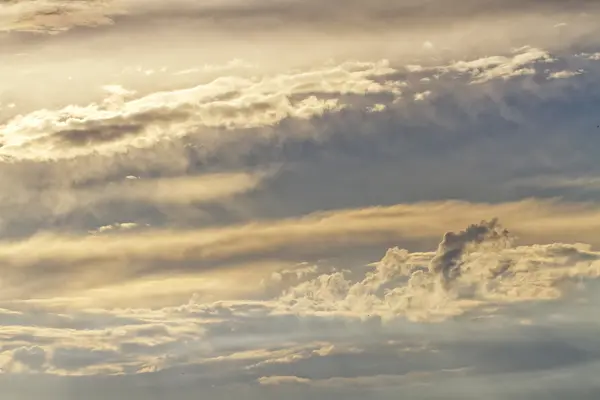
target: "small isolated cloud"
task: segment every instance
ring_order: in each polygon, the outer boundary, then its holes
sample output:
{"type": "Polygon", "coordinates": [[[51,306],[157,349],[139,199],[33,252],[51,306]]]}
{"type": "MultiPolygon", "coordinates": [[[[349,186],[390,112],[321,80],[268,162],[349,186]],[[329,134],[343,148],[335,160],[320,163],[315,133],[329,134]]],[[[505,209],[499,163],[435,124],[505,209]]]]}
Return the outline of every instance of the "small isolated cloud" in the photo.
{"type": "Polygon", "coordinates": [[[432,93],[431,91],[423,91],[425,92],[416,93],[414,96],[414,100],[417,101],[422,101],[428,98],[432,93]]]}
{"type": "Polygon", "coordinates": [[[109,232],[114,231],[125,230],[129,230],[137,228],[139,225],[136,223],[128,222],[126,223],[117,223],[109,225],[102,226],[94,230],[89,231],[90,234],[100,234],[109,232]]]}
{"type": "Polygon", "coordinates": [[[561,70],[563,71],[558,71],[550,73],[548,77],[548,79],[565,79],[569,78],[583,74],[583,71],[579,70],[577,71],[561,70]]]}
{"type": "Polygon", "coordinates": [[[311,382],[310,379],[302,378],[294,376],[271,376],[267,377],[262,377],[257,380],[262,385],[277,385],[294,383],[299,384],[307,384],[311,382]]]}
{"type": "Polygon", "coordinates": [[[378,103],[368,108],[368,112],[374,113],[375,112],[380,112],[385,111],[387,107],[383,104],[378,103]]]}

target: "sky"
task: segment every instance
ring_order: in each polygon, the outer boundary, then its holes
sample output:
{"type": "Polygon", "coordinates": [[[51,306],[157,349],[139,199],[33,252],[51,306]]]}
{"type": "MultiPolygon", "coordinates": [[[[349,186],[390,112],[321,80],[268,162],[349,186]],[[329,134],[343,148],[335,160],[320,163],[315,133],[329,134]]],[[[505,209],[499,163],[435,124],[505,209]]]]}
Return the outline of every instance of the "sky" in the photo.
{"type": "Polygon", "coordinates": [[[600,235],[600,2],[587,0],[1,0],[0,9],[0,397],[13,400],[131,400],[252,399],[487,399],[598,399],[600,366],[600,235]]]}

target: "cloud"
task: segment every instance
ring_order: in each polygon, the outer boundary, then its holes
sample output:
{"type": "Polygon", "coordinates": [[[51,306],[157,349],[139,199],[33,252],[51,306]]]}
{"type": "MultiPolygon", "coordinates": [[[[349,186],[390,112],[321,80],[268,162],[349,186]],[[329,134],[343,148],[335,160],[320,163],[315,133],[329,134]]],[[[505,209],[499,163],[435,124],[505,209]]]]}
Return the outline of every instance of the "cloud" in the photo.
{"type": "MultiPolygon", "coordinates": [[[[229,76],[181,89],[132,93],[118,84],[108,85],[109,97],[87,106],[70,105],[62,109],[38,110],[11,118],[3,125],[0,169],[4,171],[0,179],[3,233],[16,236],[29,235],[40,229],[61,228],[69,221],[69,228],[87,230],[132,218],[124,210],[124,204],[141,202],[148,208],[137,208],[135,214],[146,222],[156,222],[150,214],[168,214],[168,218],[183,220],[202,213],[194,209],[196,204],[214,201],[207,192],[218,194],[227,187],[232,190],[225,198],[266,188],[254,182],[255,177],[223,177],[223,183],[212,182],[210,190],[199,189],[205,183],[194,172],[205,167],[218,170],[238,169],[300,156],[298,150],[302,145],[312,155],[336,148],[341,141],[356,146],[377,146],[389,139],[410,141],[422,147],[412,134],[414,121],[428,129],[427,135],[437,144],[440,126],[464,125],[464,118],[474,121],[488,114],[490,105],[496,108],[503,120],[524,122],[523,107],[510,107],[506,100],[523,88],[505,93],[504,80],[494,82],[494,87],[465,89],[462,84],[484,76],[498,76],[522,68],[533,68],[551,52],[526,46],[508,55],[426,67],[405,77],[400,66],[387,62],[338,62],[255,78],[229,76]],[[206,111],[207,123],[198,108],[208,104],[238,105],[264,96],[282,96],[293,105],[315,96],[315,108],[304,102],[307,120],[260,108],[258,120],[249,114],[229,117],[206,111]],[[459,107],[460,117],[449,116],[446,103],[452,93],[451,109],[459,107]],[[323,109],[317,105],[333,100],[342,108],[323,109]],[[142,177],[134,183],[120,182],[123,176],[142,177]],[[420,76],[432,77],[430,83],[420,83],[420,76]],[[414,103],[412,99],[421,99],[427,93],[430,100],[414,103]],[[464,79],[455,79],[457,71],[465,74],[464,79]],[[122,215],[110,216],[108,211],[122,215]],[[392,123],[399,128],[390,129],[392,123]]],[[[526,99],[531,102],[554,94],[549,84],[526,99]]],[[[383,150],[405,151],[408,146],[400,145],[383,150]]],[[[408,156],[401,157],[412,165],[419,162],[408,156]]],[[[540,76],[549,77],[550,71],[538,71],[540,76]]],[[[554,142],[549,140],[539,148],[545,149],[554,142]]],[[[382,160],[374,160],[368,165],[379,166],[382,160]]],[[[521,83],[531,88],[533,80],[521,83]]],[[[450,197],[456,197],[457,189],[452,189],[450,197]]],[[[406,195],[392,201],[405,201],[406,195]]],[[[414,166],[421,172],[428,168],[414,166]]],[[[325,165],[324,177],[330,168],[325,165]]]]}
{"type": "MultiPolygon", "coordinates": [[[[205,371],[219,370],[233,379],[255,379],[262,385],[304,384],[313,387],[372,387],[403,385],[447,375],[463,374],[467,371],[439,353],[449,346],[446,341],[432,347],[428,342],[432,338],[447,335],[462,325],[440,325],[442,330],[423,330],[423,325],[402,326],[406,338],[398,334],[398,324],[414,321],[443,324],[451,318],[471,314],[462,324],[486,324],[475,317],[498,314],[498,308],[555,300],[567,294],[587,294],[577,287],[579,281],[600,278],[600,254],[584,244],[559,244],[516,246],[504,243],[506,233],[494,221],[469,226],[464,231],[444,234],[437,251],[419,253],[391,247],[379,263],[348,271],[341,265],[333,273],[305,274],[305,265],[297,266],[300,283],[281,281],[282,295],[260,300],[251,292],[243,293],[238,300],[214,302],[195,295],[189,302],[145,308],[131,301],[123,308],[104,308],[98,297],[82,310],[74,298],[55,309],[50,302],[4,300],[3,304],[12,308],[0,313],[0,322],[4,327],[0,335],[0,363],[5,372],[13,374],[36,371],[52,375],[81,376],[151,374],[183,367],[205,371]],[[436,270],[436,265],[453,265],[462,272],[444,285],[438,285],[444,270],[436,270]],[[344,374],[323,367],[333,363],[349,367],[344,374]],[[425,366],[455,365],[455,369],[432,372],[425,366]],[[388,366],[414,362],[389,376],[388,366]],[[375,365],[368,376],[360,373],[375,365]]],[[[522,352],[525,347],[511,342],[507,333],[497,332],[490,337],[482,336],[479,350],[468,350],[475,363],[486,346],[509,347],[501,351],[522,352]],[[499,337],[510,342],[494,344],[499,337]]],[[[177,288],[186,282],[201,293],[200,285],[203,280],[210,286],[211,276],[202,276],[196,281],[157,279],[165,288],[177,288]]],[[[232,287],[237,281],[251,287],[251,280],[242,274],[227,282],[232,271],[222,271],[213,281],[232,287]]],[[[537,329],[539,322],[523,325],[513,320],[515,329],[537,329]]],[[[127,291],[160,295],[150,289],[130,286],[127,291]]],[[[582,351],[562,349],[573,357],[583,357],[582,351]]],[[[279,268],[291,274],[294,268],[279,268]]],[[[495,329],[493,324],[484,329],[495,329]]]]}
{"type": "MultiPolygon", "coordinates": [[[[273,175],[273,171],[260,171],[252,173],[235,172],[198,175],[136,179],[114,179],[108,182],[101,180],[84,184],[55,181],[48,185],[35,188],[35,181],[25,185],[16,186],[6,185],[13,188],[11,193],[0,194],[0,207],[5,210],[20,209],[26,216],[5,215],[0,218],[0,222],[6,226],[17,225],[25,220],[52,225],[52,222],[62,219],[93,215],[108,218],[114,218],[114,209],[120,205],[124,208],[133,204],[160,209],[223,203],[233,198],[256,190],[273,175]]],[[[148,225],[142,221],[129,221],[118,225],[110,224],[87,230],[96,233],[106,233],[133,228],[137,225],[148,225]]],[[[15,174],[11,177],[7,177],[8,183],[19,175],[15,174]]],[[[25,168],[24,177],[31,176],[25,168]]],[[[132,218],[131,212],[126,216],[132,218]]]]}
{"type": "MultiPolygon", "coordinates": [[[[21,373],[40,372],[44,371],[47,358],[46,352],[43,348],[36,346],[30,346],[28,347],[22,346],[8,352],[8,360],[5,361],[2,366],[2,370],[12,373],[21,373]]],[[[0,354],[0,360],[2,359],[4,354],[0,354]]]]}
{"type": "Polygon", "coordinates": [[[138,224],[129,222],[124,222],[126,223],[117,223],[109,225],[102,226],[95,230],[90,231],[89,233],[92,234],[100,234],[108,232],[115,230],[127,230],[134,229],[138,227],[138,224]]]}
{"type": "Polygon", "coordinates": [[[272,376],[268,377],[263,377],[259,378],[258,382],[262,385],[277,385],[293,383],[310,383],[310,380],[305,378],[301,378],[294,376],[272,376]]]}
{"type": "Polygon", "coordinates": [[[597,382],[599,353],[595,315],[600,274],[600,209],[597,204],[592,106],[597,99],[598,1],[574,1],[382,0],[367,1],[155,0],[30,0],[0,4],[0,112],[0,386],[6,398],[62,400],[73,398],[194,398],[200,387],[207,398],[396,398],[399,391],[410,398],[532,397],[550,389],[555,397],[577,397],[562,385],[591,393],[597,382]]]}
{"type": "MultiPolygon", "coordinates": [[[[258,363],[248,366],[247,369],[260,369],[266,366],[282,364],[292,364],[301,360],[305,360],[317,357],[326,357],[333,356],[337,354],[357,354],[362,353],[362,350],[354,347],[345,346],[341,344],[334,345],[329,343],[313,343],[301,346],[294,346],[274,351],[252,352],[248,352],[252,357],[252,359],[261,359],[258,363]]],[[[226,357],[228,358],[239,357],[238,353],[226,357]]]]}
{"type": "Polygon", "coordinates": [[[141,148],[148,147],[160,140],[180,138],[206,128],[244,129],[275,125],[287,118],[307,119],[340,109],[339,98],[324,99],[316,97],[315,93],[339,96],[352,94],[379,93],[399,94],[398,82],[376,82],[375,77],[384,77],[396,71],[385,61],[375,63],[349,62],[339,65],[306,71],[256,79],[236,77],[221,77],[209,83],[185,89],[153,93],[136,99],[125,101],[116,108],[111,107],[113,99],[106,104],[93,103],[86,106],[71,105],[60,110],[39,110],[26,115],[19,115],[3,125],[2,145],[0,155],[8,159],[30,159],[41,160],[67,158],[99,152],[106,153],[123,153],[132,147],[141,148]]]}
{"type": "Polygon", "coordinates": [[[73,190],[71,194],[77,203],[88,205],[95,202],[124,201],[147,202],[183,204],[217,201],[256,189],[264,179],[268,177],[269,173],[218,173],[195,176],[169,178],[129,180],[122,182],[115,182],[104,187],[101,191],[96,189],[88,191],[84,190],[73,190]]]}
{"type": "MultiPolygon", "coordinates": [[[[246,279],[254,279],[257,285],[278,270],[288,269],[290,260],[329,256],[354,246],[377,246],[394,241],[431,243],[449,227],[458,230],[472,219],[496,215],[513,228],[521,243],[550,243],[573,240],[594,243],[600,220],[596,206],[532,201],[496,205],[455,202],[429,203],[319,213],[301,218],[226,227],[191,230],[171,230],[151,229],[135,232],[121,231],[106,235],[68,236],[46,234],[19,241],[6,241],[0,245],[0,259],[4,266],[4,281],[7,286],[1,295],[5,299],[55,296],[61,294],[87,298],[86,305],[90,301],[134,301],[136,294],[149,293],[149,288],[156,287],[168,300],[169,292],[183,294],[202,282],[207,294],[223,293],[222,284],[214,286],[207,273],[213,274],[217,282],[223,267],[238,269],[245,264],[265,267],[256,269],[248,267],[246,279]],[[161,285],[160,280],[174,283],[161,285]]],[[[504,234],[493,226],[474,226],[462,234],[448,234],[431,268],[454,276],[467,248],[477,244],[490,245],[490,234],[504,242],[504,234]]],[[[296,291],[313,290],[331,300],[343,298],[352,285],[340,271],[302,284],[296,291]]],[[[429,275],[416,271],[409,284],[421,291],[420,278],[425,279],[424,288],[429,286],[429,275]]],[[[235,288],[247,288],[238,293],[252,292],[253,286],[224,282],[235,294],[235,288]]],[[[517,250],[507,250],[503,254],[510,258],[521,253],[517,250]]],[[[502,268],[503,260],[490,260],[494,268],[502,268]]],[[[470,276],[464,266],[460,264],[461,275],[470,276]]],[[[361,307],[370,308],[361,298],[361,307]]],[[[290,302],[297,296],[290,292],[290,302]]],[[[261,288],[257,286],[253,289],[260,293],[261,288]]],[[[241,275],[232,274],[234,280],[241,275]]],[[[155,296],[159,303],[163,297],[155,296]]]]}
{"type": "Polygon", "coordinates": [[[499,228],[497,224],[497,220],[492,220],[488,222],[483,220],[480,224],[473,224],[463,231],[457,233],[451,232],[447,232],[439,245],[435,256],[431,261],[429,268],[430,272],[441,275],[444,284],[448,285],[455,279],[461,275],[461,271],[459,262],[462,258],[466,249],[472,245],[480,245],[485,242],[488,243],[497,243],[501,246],[507,246],[510,239],[507,231],[499,228]]]}
{"type": "Polygon", "coordinates": [[[390,29],[395,26],[414,27],[417,21],[427,20],[427,25],[444,25],[457,19],[484,18],[497,13],[509,18],[519,13],[543,12],[549,14],[567,14],[574,9],[592,11],[596,10],[596,3],[590,0],[579,0],[570,9],[555,1],[541,4],[533,0],[523,2],[490,0],[484,5],[474,0],[464,1],[449,1],[437,0],[425,5],[412,0],[397,1],[387,0],[375,0],[368,5],[362,2],[349,2],[341,0],[334,0],[326,4],[314,0],[300,1],[295,0],[275,3],[266,3],[254,0],[250,1],[229,0],[217,2],[200,3],[188,0],[177,0],[170,7],[155,1],[140,2],[136,1],[121,2],[127,5],[131,13],[141,15],[148,19],[155,17],[183,18],[185,16],[199,20],[211,26],[217,26],[217,21],[223,25],[221,29],[239,29],[256,30],[276,26],[288,28],[334,31],[346,31],[352,28],[361,30],[370,29],[390,29]]]}
{"type": "Polygon", "coordinates": [[[342,315],[366,318],[377,315],[385,319],[401,316],[417,321],[436,321],[463,314],[472,310],[483,309],[487,306],[528,301],[537,301],[557,299],[569,285],[564,286],[566,281],[576,277],[596,279],[600,276],[600,253],[591,250],[590,246],[580,245],[555,244],[512,247],[507,231],[498,228],[496,221],[471,226],[465,230],[457,233],[447,232],[435,253],[412,253],[398,249],[390,250],[380,263],[375,264],[375,271],[365,273],[364,279],[356,281],[347,277],[343,271],[323,275],[290,288],[280,299],[282,311],[323,315],[342,315]]]}
{"type": "Polygon", "coordinates": [[[592,61],[600,61],[600,52],[596,53],[582,53],[580,56],[592,61]]]}
{"type": "Polygon", "coordinates": [[[380,389],[391,386],[401,386],[407,384],[411,384],[429,382],[440,379],[446,379],[455,375],[460,375],[465,374],[466,369],[460,369],[436,371],[415,371],[402,375],[380,375],[368,376],[346,377],[333,377],[325,379],[309,379],[292,376],[274,376],[262,377],[258,379],[258,383],[262,385],[281,385],[298,384],[311,386],[313,387],[345,389],[351,387],[355,389],[360,388],[376,388],[380,389]]]}
{"type": "Polygon", "coordinates": [[[513,56],[499,56],[482,58],[470,61],[459,61],[445,67],[440,67],[441,71],[448,72],[453,71],[461,73],[469,73],[472,77],[472,83],[484,83],[494,79],[508,79],[520,76],[529,75],[533,75],[537,72],[533,67],[535,63],[546,63],[554,61],[548,52],[536,48],[526,47],[514,50],[513,56]]]}
{"type": "Polygon", "coordinates": [[[124,10],[118,6],[119,2],[109,1],[96,1],[34,0],[28,0],[20,1],[8,0],[0,3],[0,32],[8,32],[15,31],[19,32],[46,33],[54,34],[66,31],[75,27],[95,27],[114,24],[113,17],[123,14],[124,10]]]}
{"type": "Polygon", "coordinates": [[[422,101],[426,99],[430,96],[432,92],[430,91],[423,91],[425,92],[416,93],[414,96],[414,100],[417,101],[422,101]]]}
{"type": "Polygon", "coordinates": [[[580,71],[574,71],[562,70],[564,71],[560,71],[554,72],[549,75],[549,79],[561,79],[570,78],[575,76],[580,75],[584,72],[580,71]]]}

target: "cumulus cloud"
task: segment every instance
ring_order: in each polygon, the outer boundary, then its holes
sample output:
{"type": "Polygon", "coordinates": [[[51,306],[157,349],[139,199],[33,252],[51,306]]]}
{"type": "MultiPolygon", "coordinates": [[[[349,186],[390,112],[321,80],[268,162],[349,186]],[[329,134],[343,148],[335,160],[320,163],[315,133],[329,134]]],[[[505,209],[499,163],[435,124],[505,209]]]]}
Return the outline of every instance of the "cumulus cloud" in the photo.
{"type": "Polygon", "coordinates": [[[412,253],[398,249],[390,250],[380,263],[375,264],[375,271],[366,273],[363,280],[354,281],[341,272],[325,274],[291,288],[280,298],[282,310],[319,315],[343,315],[363,318],[378,315],[385,319],[401,316],[415,321],[438,321],[491,305],[528,301],[551,300],[562,296],[561,284],[574,277],[600,278],[600,253],[592,251],[590,246],[559,244],[511,247],[507,231],[499,229],[496,221],[473,225],[459,233],[447,232],[435,253],[412,253]]]}

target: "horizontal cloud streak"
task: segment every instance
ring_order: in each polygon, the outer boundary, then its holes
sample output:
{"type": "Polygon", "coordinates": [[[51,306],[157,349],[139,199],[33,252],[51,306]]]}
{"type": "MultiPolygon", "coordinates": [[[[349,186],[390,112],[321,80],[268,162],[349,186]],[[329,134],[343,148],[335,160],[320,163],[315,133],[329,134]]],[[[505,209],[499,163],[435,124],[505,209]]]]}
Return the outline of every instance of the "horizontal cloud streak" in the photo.
{"type": "Polygon", "coordinates": [[[0,260],[4,266],[6,285],[13,287],[2,294],[5,299],[17,295],[23,288],[29,297],[33,294],[67,292],[66,281],[80,289],[101,286],[108,283],[161,272],[200,271],[225,263],[236,263],[242,260],[276,260],[332,254],[333,250],[355,245],[375,245],[397,240],[430,242],[448,228],[459,229],[474,219],[485,219],[491,215],[501,218],[523,240],[530,243],[582,240],[597,245],[596,232],[600,223],[600,211],[593,205],[564,204],[548,202],[527,201],[497,205],[451,202],[405,205],[317,214],[303,218],[219,228],[194,230],[150,230],[139,232],[118,232],[114,234],[83,237],[46,234],[19,241],[0,243],[0,260]]]}
{"type": "Polygon", "coordinates": [[[45,31],[55,32],[68,29],[74,26],[93,26],[113,22],[109,17],[128,14],[142,20],[156,18],[189,18],[213,24],[217,22],[225,27],[264,29],[270,26],[338,30],[365,28],[390,29],[397,25],[410,26],[426,21],[428,25],[449,23],[458,19],[479,18],[499,13],[507,17],[521,13],[537,12],[546,14],[571,12],[577,8],[580,12],[598,10],[593,0],[580,0],[569,3],[568,7],[559,1],[548,1],[541,3],[535,0],[519,1],[487,1],[483,3],[474,0],[462,1],[450,1],[436,0],[423,4],[414,0],[393,1],[389,0],[359,1],[335,0],[326,4],[314,0],[302,1],[298,0],[271,2],[228,0],[216,2],[198,2],[190,0],[176,0],[168,6],[157,1],[117,0],[108,2],[95,0],[72,2],[57,0],[30,0],[17,3],[12,1],[4,5],[5,13],[9,16],[4,23],[4,30],[45,31]]]}

